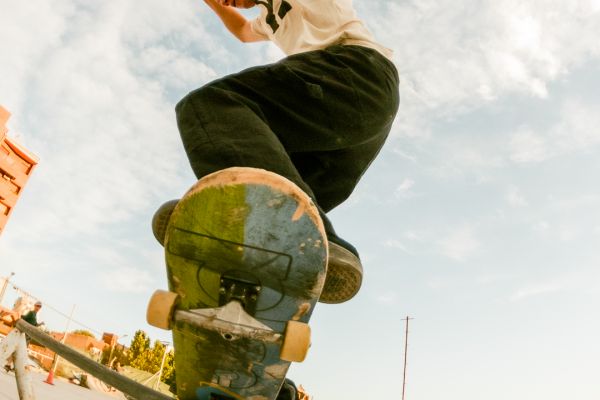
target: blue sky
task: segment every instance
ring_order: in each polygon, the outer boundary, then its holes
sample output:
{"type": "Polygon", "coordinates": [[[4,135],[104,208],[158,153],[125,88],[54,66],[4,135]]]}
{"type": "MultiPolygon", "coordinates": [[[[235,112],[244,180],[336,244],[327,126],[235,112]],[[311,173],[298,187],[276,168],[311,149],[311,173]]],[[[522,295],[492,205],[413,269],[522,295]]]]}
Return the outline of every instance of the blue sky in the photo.
{"type": "MultiPolygon", "coordinates": [[[[359,247],[365,268],[364,289],[346,305],[320,305],[313,318],[313,346],[306,362],[292,367],[290,375],[318,399],[400,398],[403,358],[404,318],[410,314],[407,400],[597,399],[600,395],[597,373],[600,296],[600,160],[600,0],[403,1],[355,0],[356,7],[380,42],[393,49],[400,74],[402,104],[389,141],[348,202],[331,213],[339,233],[359,247]]],[[[144,317],[147,300],[154,289],[166,287],[161,249],[154,241],[149,226],[154,209],[164,201],[181,195],[194,181],[178,137],[172,107],[187,92],[219,76],[281,58],[279,50],[268,44],[243,45],[227,35],[203,2],[56,0],[42,3],[0,0],[0,103],[12,112],[8,133],[40,156],[40,162],[0,240],[0,277],[15,271],[14,283],[46,302],[42,315],[52,329],[63,330],[67,321],[54,310],[68,314],[75,303],[75,319],[96,331],[130,335],[143,328],[155,339],[169,339],[169,334],[148,327],[144,317]]],[[[14,298],[11,290],[4,305],[14,298]]]]}

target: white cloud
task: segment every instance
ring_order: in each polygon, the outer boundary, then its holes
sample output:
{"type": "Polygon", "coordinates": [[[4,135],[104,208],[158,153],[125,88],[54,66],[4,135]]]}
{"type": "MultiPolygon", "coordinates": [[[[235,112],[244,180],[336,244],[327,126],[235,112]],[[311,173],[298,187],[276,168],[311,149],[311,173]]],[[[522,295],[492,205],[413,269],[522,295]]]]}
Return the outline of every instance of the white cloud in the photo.
{"type": "Polygon", "coordinates": [[[462,176],[474,176],[478,183],[486,182],[490,179],[489,175],[489,171],[498,169],[504,166],[506,163],[498,152],[496,147],[490,146],[490,143],[476,143],[476,140],[471,139],[468,143],[460,142],[439,143],[440,147],[438,151],[445,156],[435,160],[433,174],[438,177],[443,178],[462,176]]]}
{"type": "Polygon", "coordinates": [[[578,229],[576,229],[572,227],[561,227],[561,228],[558,233],[559,239],[564,242],[572,241],[576,239],[578,236],[578,229]]]}
{"type": "Polygon", "coordinates": [[[510,17],[508,21],[511,32],[510,39],[514,42],[517,49],[523,49],[531,51],[537,51],[540,49],[541,41],[541,25],[540,21],[535,19],[532,15],[522,15],[520,16],[516,16],[510,17]]]}
{"type": "Polygon", "coordinates": [[[475,284],[485,286],[490,285],[497,285],[509,279],[514,278],[512,275],[508,274],[504,271],[496,273],[482,275],[475,278],[475,284]]]}
{"type": "Polygon", "coordinates": [[[553,129],[552,136],[554,140],[557,154],[561,154],[583,150],[588,150],[592,147],[600,144],[600,114],[598,111],[600,108],[600,104],[593,104],[585,103],[578,99],[566,99],[561,108],[561,122],[553,129]]]}
{"type": "Polygon", "coordinates": [[[29,184],[28,195],[44,198],[44,207],[28,214],[22,224],[30,235],[49,240],[84,232],[91,233],[108,224],[124,221],[145,208],[180,185],[184,174],[191,175],[175,125],[173,102],[165,96],[169,89],[188,90],[215,76],[215,72],[187,54],[191,34],[198,34],[198,15],[193,15],[191,1],[164,8],[160,15],[146,5],[141,8],[131,4],[93,3],[86,7],[78,7],[66,0],[57,2],[50,8],[20,2],[3,5],[0,27],[4,61],[0,66],[0,76],[11,78],[2,80],[2,102],[12,112],[11,127],[22,136],[26,146],[40,157],[40,163],[29,184]],[[161,43],[171,34],[169,49],[161,43]],[[166,20],[172,22],[168,30],[164,25],[166,20]],[[144,15],[154,21],[150,26],[144,15]]]}
{"type": "Polygon", "coordinates": [[[540,221],[536,223],[535,223],[533,227],[533,230],[541,234],[545,234],[548,233],[551,227],[550,223],[546,221],[540,221]]]}
{"type": "Polygon", "coordinates": [[[394,239],[390,239],[386,241],[385,240],[384,246],[391,248],[398,249],[406,253],[410,253],[409,252],[407,248],[401,241],[394,239]]]}
{"type": "MultiPolygon", "coordinates": [[[[589,194],[583,193],[575,193],[571,196],[558,198],[550,195],[550,209],[557,213],[563,213],[569,211],[574,211],[584,209],[595,211],[598,211],[598,204],[600,204],[600,194],[593,193],[589,194]]],[[[589,190],[595,191],[597,187],[593,187],[586,188],[589,190]]]]}
{"type": "Polygon", "coordinates": [[[465,261],[476,253],[481,246],[479,240],[476,238],[474,230],[469,226],[463,226],[451,232],[443,239],[439,242],[440,252],[445,256],[453,260],[462,262],[465,261]]]}
{"type": "Polygon", "coordinates": [[[131,60],[137,72],[147,76],[151,76],[158,82],[168,88],[172,88],[183,91],[189,91],[192,87],[189,82],[196,82],[198,86],[206,81],[217,77],[217,73],[211,68],[204,63],[194,58],[175,50],[160,45],[144,49],[137,57],[131,60]]]}
{"type": "Polygon", "coordinates": [[[403,234],[403,236],[407,239],[413,241],[418,241],[423,240],[421,234],[413,231],[408,231],[403,234]]]}
{"type": "Polygon", "coordinates": [[[401,234],[401,239],[388,239],[382,244],[386,247],[400,250],[408,254],[413,254],[413,249],[411,249],[411,245],[413,247],[420,244],[424,241],[426,241],[423,234],[412,231],[406,231],[401,234]]]}
{"type": "Polygon", "coordinates": [[[2,51],[2,62],[0,66],[1,77],[0,84],[1,101],[6,106],[17,105],[24,101],[27,91],[27,87],[23,85],[23,80],[35,73],[43,63],[43,59],[48,50],[59,44],[67,24],[67,20],[72,14],[71,2],[67,0],[58,0],[53,2],[44,2],[37,4],[29,2],[13,2],[3,1],[0,16],[0,47],[2,51]]]}
{"type": "Polygon", "coordinates": [[[563,101],[560,110],[559,121],[543,133],[534,132],[530,127],[523,127],[511,137],[509,145],[510,159],[517,163],[534,163],[544,161],[552,158],[577,152],[589,152],[600,144],[600,115],[598,111],[598,104],[587,103],[575,98],[568,98],[563,101]]]}
{"type": "Polygon", "coordinates": [[[540,283],[523,287],[515,291],[508,299],[512,302],[517,302],[531,297],[554,293],[558,291],[562,290],[562,286],[554,283],[540,283]]]}
{"type": "Polygon", "coordinates": [[[376,297],[376,301],[381,304],[386,305],[392,305],[397,304],[398,298],[398,297],[397,293],[393,292],[388,292],[380,294],[376,297]]]}
{"type": "Polygon", "coordinates": [[[528,203],[518,188],[514,186],[511,186],[508,190],[508,192],[506,196],[506,198],[508,202],[511,207],[524,207],[528,205],[528,203]]]}
{"type": "Polygon", "coordinates": [[[453,284],[454,283],[450,280],[445,278],[436,277],[431,279],[426,282],[426,286],[432,290],[436,290],[445,289],[452,286],[453,284]]]}
{"type": "Polygon", "coordinates": [[[393,151],[393,153],[398,155],[403,159],[405,159],[413,163],[417,162],[417,158],[415,155],[409,154],[402,150],[398,148],[395,148],[391,151],[393,151]]]}
{"type": "Polygon", "coordinates": [[[397,198],[404,198],[409,197],[413,195],[412,189],[415,183],[412,179],[407,178],[402,181],[397,187],[393,195],[397,198]]]}
{"type": "Polygon", "coordinates": [[[510,143],[510,159],[517,163],[524,163],[539,162],[547,159],[549,155],[544,137],[527,129],[523,129],[511,136],[510,143]]]}
{"type": "Polygon", "coordinates": [[[153,287],[154,280],[148,271],[143,269],[131,268],[125,267],[106,271],[101,273],[101,280],[105,289],[109,291],[131,293],[142,293],[146,292],[153,287]]]}
{"type": "Polygon", "coordinates": [[[547,85],[592,55],[600,55],[600,14],[594,1],[576,0],[566,2],[525,2],[517,0],[488,0],[475,3],[442,1],[434,2],[413,1],[388,2],[387,16],[377,19],[378,25],[371,26],[381,40],[394,50],[402,81],[402,93],[404,97],[398,128],[404,135],[426,137],[430,132],[426,120],[431,121],[432,116],[441,117],[454,115],[510,93],[525,94],[543,98],[548,95],[547,85]]]}

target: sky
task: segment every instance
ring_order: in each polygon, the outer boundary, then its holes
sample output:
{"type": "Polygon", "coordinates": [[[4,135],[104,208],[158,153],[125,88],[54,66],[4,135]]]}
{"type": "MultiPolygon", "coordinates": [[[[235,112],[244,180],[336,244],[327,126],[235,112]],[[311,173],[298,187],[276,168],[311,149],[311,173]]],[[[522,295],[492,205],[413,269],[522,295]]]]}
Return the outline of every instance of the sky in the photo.
{"type": "MultiPolygon", "coordinates": [[[[404,359],[407,355],[406,400],[491,400],[599,399],[598,361],[600,357],[600,184],[600,0],[354,0],[355,7],[379,42],[392,49],[401,79],[401,106],[388,142],[349,200],[330,214],[339,234],[359,248],[365,272],[362,290],[352,301],[339,305],[318,305],[312,320],[313,342],[307,361],[291,367],[290,377],[305,387],[315,400],[401,398],[404,359]],[[405,319],[409,315],[408,354],[404,353],[405,319]]],[[[45,302],[39,317],[53,330],[65,330],[70,312],[74,312],[70,328],[117,333],[126,345],[135,331],[142,328],[154,339],[169,340],[169,333],[149,327],[145,321],[146,304],[153,290],[167,288],[162,249],[154,240],[149,224],[155,209],[164,201],[181,196],[194,181],[177,132],[173,107],[188,92],[222,75],[281,59],[282,53],[270,43],[243,44],[230,37],[203,1],[79,0],[26,1],[0,0],[0,103],[13,114],[8,123],[9,134],[41,158],[0,239],[0,277],[16,272],[10,282],[45,302]]],[[[18,293],[10,287],[3,304],[8,306],[18,293]]]]}

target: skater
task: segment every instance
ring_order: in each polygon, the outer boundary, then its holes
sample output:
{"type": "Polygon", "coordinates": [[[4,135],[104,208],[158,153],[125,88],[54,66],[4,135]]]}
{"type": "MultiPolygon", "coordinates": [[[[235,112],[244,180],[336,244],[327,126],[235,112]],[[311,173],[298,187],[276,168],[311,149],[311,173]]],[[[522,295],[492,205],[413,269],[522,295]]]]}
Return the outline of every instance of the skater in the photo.
{"type": "MultiPolygon", "coordinates": [[[[379,152],[387,137],[399,105],[397,70],[391,60],[391,51],[376,42],[371,34],[357,17],[350,0],[204,0],[231,33],[243,42],[271,40],[288,56],[275,64],[251,68],[212,82],[192,92],[176,105],[177,125],[194,174],[199,178],[222,169],[235,166],[262,168],[290,179],[311,197],[319,209],[325,226],[329,244],[328,271],[320,302],[339,303],[349,300],[358,292],[362,282],[362,265],[356,248],[338,236],[326,214],[349,197],[362,175],[379,152]],[[261,13],[256,19],[248,20],[235,9],[258,7],[261,13]]],[[[159,242],[163,243],[167,221],[177,201],[164,203],[153,218],[153,231],[159,242]]]]}
{"type": "MultiPolygon", "coordinates": [[[[233,35],[243,42],[272,41],[288,56],[277,63],[250,68],[214,81],[188,94],[176,106],[177,123],[187,156],[197,179],[228,167],[253,167],[272,171],[291,180],[310,196],[319,209],[329,242],[329,258],[325,285],[319,301],[326,303],[339,303],[347,301],[357,293],[362,283],[362,267],[358,252],[352,245],[338,236],[326,214],[349,197],[361,177],[379,152],[389,133],[399,105],[398,73],[391,59],[391,51],[379,44],[356,15],[351,0],[204,0],[233,35]],[[260,15],[249,21],[235,9],[259,7],[260,15]]],[[[160,207],[153,219],[153,232],[159,242],[164,243],[166,227],[177,200],[173,200],[160,207]]],[[[286,380],[277,400],[298,399],[299,395],[292,381],[286,380]]]]}

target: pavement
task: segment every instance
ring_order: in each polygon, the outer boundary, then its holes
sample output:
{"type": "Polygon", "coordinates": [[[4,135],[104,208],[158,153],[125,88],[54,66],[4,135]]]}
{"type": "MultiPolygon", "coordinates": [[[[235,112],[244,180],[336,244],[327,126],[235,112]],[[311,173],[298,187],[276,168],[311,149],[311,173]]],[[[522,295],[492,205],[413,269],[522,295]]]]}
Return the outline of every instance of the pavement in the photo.
{"type": "MultiPolygon", "coordinates": [[[[97,392],[91,390],[71,383],[64,379],[55,377],[53,380],[54,386],[44,382],[49,375],[45,372],[30,372],[32,378],[35,396],[35,400],[121,400],[125,399],[123,395],[117,392],[112,394],[97,392]]],[[[6,373],[3,368],[0,368],[0,400],[20,400],[18,394],[15,376],[13,372],[6,373]]]]}

